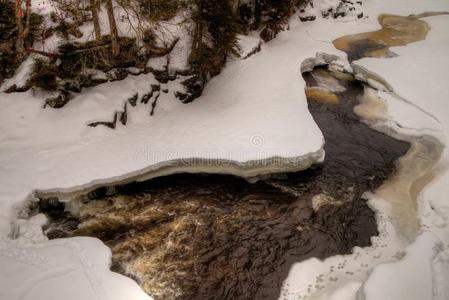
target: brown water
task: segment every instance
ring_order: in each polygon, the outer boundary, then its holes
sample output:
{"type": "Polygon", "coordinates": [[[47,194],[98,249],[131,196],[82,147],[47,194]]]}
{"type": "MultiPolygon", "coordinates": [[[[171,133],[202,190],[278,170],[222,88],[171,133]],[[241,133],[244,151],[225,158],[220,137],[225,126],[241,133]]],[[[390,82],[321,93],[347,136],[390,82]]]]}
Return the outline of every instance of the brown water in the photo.
{"type": "Polygon", "coordinates": [[[344,36],[333,41],[334,47],[347,53],[349,61],[357,60],[364,57],[390,57],[396,55],[388,48],[396,46],[402,46],[425,39],[427,34],[430,29],[429,25],[420,18],[444,14],[449,14],[446,12],[429,12],[423,14],[407,16],[388,15],[388,14],[379,16],[378,21],[382,28],[376,31],[357,34],[344,36]]]}
{"type": "MultiPolygon", "coordinates": [[[[431,169],[438,160],[441,149],[436,141],[426,138],[412,139],[413,147],[407,142],[398,140],[370,128],[360,118],[369,123],[383,118],[386,109],[380,101],[366,101],[363,84],[354,79],[353,75],[320,67],[302,75],[307,83],[306,92],[310,111],[324,135],[326,156],[323,163],[305,171],[279,175],[253,184],[234,176],[195,174],[179,174],[121,186],[100,188],[65,205],[51,199],[40,199],[38,210],[49,215],[50,223],[45,232],[51,238],[67,237],[83,235],[98,237],[112,249],[113,270],[134,278],[145,291],[157,299],[278,299],[282,283],[292,264],[311,257],[325,258],[333,255],[350,253],[353,246],[370,246],[370,237],[377,234],[375,217],[362,195],[366,191],[376,191],[377,195],[390,200],[398,227],[411,236],[417,230],[416,202],[417,194],[432,177],[431,169]]],[[[378,17],[382,30],[343,37],[334,41],[335,47],[347,52],[351,61],[365,56],[386,57],[393,55],[388,47],[403,45],[424,39],[430,27],[420,18],[441,13],[428,13],[409,17],[386,15],[378,17]]]]}
{"type": "Polygon", "coordinates": [[[317,101],[326,104],[337,104],[338,102],[338,96],[334,93],[324,88],[316,87],[307,87],[306,86],[305,91],[306,96],[309,101],[317,101]]]}
{"type": "Polygon", "coordinates": [[[370,237],[377,234],[374,214],[361,196],[365,191],[377,189],[394,171],[394,162],[408,151],[409,145],[372,129],[363,123],[353,110],[363,92],[363,85],[349,74],[329,71],[325,68],[317,68],[311,73],[303,74],[309,89],[322,89],[323,85],[333,87],[336,101],[329,101],[328,96],[315,95],[309,99],[309,109],[325,138],[326,159],[323,163],[305,171],[281,175],[252,184],[234,176],[179,174],[114,188],[114,194],[107,188],[100,189],[66,206],[44,198],[39,204],[39,210],[47,214],[51,221],[46,233],[50,238],[67,237],[83,235],[98,237],[112,249],[113,270],[134,278],[146,292],[158,299],[278,299],[282,283],[292,264],[311,257],[325,258],[333,255],[350,253],[353,246],[370,246],[370,237]]]}

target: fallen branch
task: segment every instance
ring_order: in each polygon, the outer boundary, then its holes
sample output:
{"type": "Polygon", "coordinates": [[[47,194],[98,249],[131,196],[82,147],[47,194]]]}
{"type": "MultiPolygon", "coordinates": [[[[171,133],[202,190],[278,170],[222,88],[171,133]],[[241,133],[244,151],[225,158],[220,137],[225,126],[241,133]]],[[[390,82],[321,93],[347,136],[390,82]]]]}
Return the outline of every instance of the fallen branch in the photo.
{"type": "Polygon", "coordinates": [[[112,46],[108,44],[104,44],[106,45],[100,45],[92,47],[76,50],[66,53],[69,54],[78,54],[88,52],[95,50],[97,50],[103,48],[108,48],[112,46]]]}
{"type": "Polygon", "coordinates": [[[39,50],[37,50],[32,48],[28,48],[25,50],[29,53],[34,53],[48,57],[52,59],[56,59],[60,57],[60,55],[56,53],[51,53],[39,50]]]}

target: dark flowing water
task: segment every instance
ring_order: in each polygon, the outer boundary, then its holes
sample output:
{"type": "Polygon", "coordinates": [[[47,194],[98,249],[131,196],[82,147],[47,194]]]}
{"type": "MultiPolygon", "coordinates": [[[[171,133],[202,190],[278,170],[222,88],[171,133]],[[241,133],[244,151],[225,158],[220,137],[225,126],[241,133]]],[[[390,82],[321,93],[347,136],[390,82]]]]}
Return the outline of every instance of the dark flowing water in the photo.
{"type": "Polygon", "coordinates": [[[54,199],[41,199],[38,209],[49,216],[51,222],[45,231],[49,238],[80,236],[98,237],[112,249],[113,270],[134,278],[145,291],[157,299],[278,299],[282,283],[292,264],[311,257],[325,258],[333,255],[350,253],[353,246],[370,246],[370,237],[377,234],[374,214],[361,196],[364,192],[376,189],[393,173],[395,161],[406,153],[410,145],[374,130],[362,123],[353,110],[364,87],[349,74],[331,72],[324,67],[303,75],[309,87],[309,109],[325,138],[326,159],[323,163],[305,171],[281,175],[252,184],[238,177],[220,175],[188,174],[174,175],[113,188],[100,189],[72,203],[72,214],[54,199]],[[325,76],[334,78],[338,88],[333,92],[320,93],[319,83],[325,76]]]}

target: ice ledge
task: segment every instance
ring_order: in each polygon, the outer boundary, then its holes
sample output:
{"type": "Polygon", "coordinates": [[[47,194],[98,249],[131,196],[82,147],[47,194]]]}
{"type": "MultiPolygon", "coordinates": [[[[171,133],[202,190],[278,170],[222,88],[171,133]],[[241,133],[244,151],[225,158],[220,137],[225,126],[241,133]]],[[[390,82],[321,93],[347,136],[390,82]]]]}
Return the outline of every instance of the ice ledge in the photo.
{"type": "Polygon", "coordinates": [[[232,160],[192,158],[178,159],[166,161],[152,165],[140,170],[115,177],[104,179],[98,179],[82,185],[65,188],[55,188],[43,190],[34,190],[34,197],[57,197],[62,201],[67,201],[77,196],[87,193],[100,187],[114,185],[121,185],[133,182],[142,182],[153,178],[181,173],[198,173],[219,174],[232,175],[244,178],[250,181],[255,181],[261,176],[277,173],[295,172],[304,170],[317,163],[321,163],[324,159],[324,140],[323,144],[319,150],[301,156],[287,157],[274,156],[266,159],[252,160],[245,162],[240,162],[232,160]]]}

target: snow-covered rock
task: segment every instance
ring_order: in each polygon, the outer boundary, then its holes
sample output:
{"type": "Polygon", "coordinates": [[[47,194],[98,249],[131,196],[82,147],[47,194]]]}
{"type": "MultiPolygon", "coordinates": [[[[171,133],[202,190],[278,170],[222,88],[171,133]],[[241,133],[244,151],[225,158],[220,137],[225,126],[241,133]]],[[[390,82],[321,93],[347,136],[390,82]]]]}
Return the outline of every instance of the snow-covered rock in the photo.
{"type": "Polygon", "coordinates": [[[159,56],[161,57],[156,57],[149,59],[146,66],[148,69],[149,70],[153,72],[162,72],[167,71],[168,65],[168,57],[166,56],[159,56]]]}

